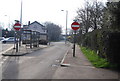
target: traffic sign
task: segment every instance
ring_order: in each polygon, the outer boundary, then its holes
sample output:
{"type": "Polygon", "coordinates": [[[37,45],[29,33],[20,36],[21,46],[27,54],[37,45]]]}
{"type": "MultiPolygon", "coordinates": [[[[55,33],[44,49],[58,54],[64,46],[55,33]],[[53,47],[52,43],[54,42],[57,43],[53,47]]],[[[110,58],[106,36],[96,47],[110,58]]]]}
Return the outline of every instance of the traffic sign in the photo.
{"type": "Polygon", "coordinates": [[[15,23],[13,27],[14,27],[15,30],[20,30],[21,29],[21,25],[18,21],[17,23],[15,23]]]}
{"type": "Polygon", "coordinates": [[[71,28],[74,30],[76,30],[80,28],[80,24],[78,22],[74,22],[71,24],[71,28]]]}

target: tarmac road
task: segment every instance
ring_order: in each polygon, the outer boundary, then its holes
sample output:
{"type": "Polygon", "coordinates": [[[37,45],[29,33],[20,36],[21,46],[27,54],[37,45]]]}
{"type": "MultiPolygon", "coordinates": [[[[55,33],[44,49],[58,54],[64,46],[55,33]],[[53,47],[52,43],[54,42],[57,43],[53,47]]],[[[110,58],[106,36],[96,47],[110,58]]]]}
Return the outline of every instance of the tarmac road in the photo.
{"type": "MultiPolygon", "coordinates": [[[[11,49],[14,47],[14,44],[10,43],[12,44],[5,43],[7,44],[2,44],[0,41],[0,68],[2,63],[3,63],[3,58],[2,54],[11,49]]],[[[7,56],[6,58],[8,58],[7,56]]]]}
{"type": "Polygon", "coordinates": [[[14,46],[14,44],[10,43],[11,44],[8,43],[4,44],[0,43],[1,45],[1,51],[0,52],[2,52],[14,46]]]}
{"type": "Polygon", "coordinates": [[[24,55],[26,56],[16,57],[11,57],[6,65],[3,65],[3,70],[2,75],[3,77],[1,78],[6,79],[50,79],[52,78],[60,63],[60,62],[62,59],[64,55],[67,51],[69,47],[69,45],[65,45],[65,43],[63,42],[58,42],[54,43],[51,43],[54,45],[48,46],[48,47],[34,52],[30,54],[24,55]]]}

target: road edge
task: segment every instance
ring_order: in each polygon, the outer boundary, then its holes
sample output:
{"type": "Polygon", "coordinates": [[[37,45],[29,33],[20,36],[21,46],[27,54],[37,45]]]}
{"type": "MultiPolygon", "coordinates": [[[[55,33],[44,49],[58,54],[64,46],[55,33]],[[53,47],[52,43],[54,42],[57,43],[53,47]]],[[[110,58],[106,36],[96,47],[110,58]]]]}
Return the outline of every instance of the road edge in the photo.
{"type": "Polygon", "coordinates": [[[70,45],[63,58],[62,57],[62,62],[61,60],[60,66],[70,66],[70,64],[66,63],[64,63],[66,57],[71,46],[72,45],[70,45]]]}

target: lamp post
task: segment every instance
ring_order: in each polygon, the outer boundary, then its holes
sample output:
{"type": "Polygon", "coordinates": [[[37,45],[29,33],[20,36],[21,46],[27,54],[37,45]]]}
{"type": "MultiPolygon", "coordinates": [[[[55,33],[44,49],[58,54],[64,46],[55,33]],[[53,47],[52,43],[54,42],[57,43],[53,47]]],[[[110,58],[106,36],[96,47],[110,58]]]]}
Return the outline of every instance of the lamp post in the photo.
{"type": "MultiPolygon", "coordinates": [[[[22,0],[21,0],[21,4],[20,17],[20,23],[22,27],[22,0]]],[[[18,35],[20,35],[19,40],[19,46],[21,46],[21,38],[22,30],[20,30],[20,34],[18,35]]]]}
{"type": "Polygon", "coordinates": [[[10,30],[10,16],[9,15],[5,15],[7,18],[8,16],[8,27],[10,30]]]}
{"type": "MultiPolygon", "coordinates": [[[[67,42],[67,24],[68,14],[68,10],[66,10],[66,34],[65,39],[65,45],[67,42]]],[[[61,10],[61,11],[65,11],[65,10],[61,10]]]]}

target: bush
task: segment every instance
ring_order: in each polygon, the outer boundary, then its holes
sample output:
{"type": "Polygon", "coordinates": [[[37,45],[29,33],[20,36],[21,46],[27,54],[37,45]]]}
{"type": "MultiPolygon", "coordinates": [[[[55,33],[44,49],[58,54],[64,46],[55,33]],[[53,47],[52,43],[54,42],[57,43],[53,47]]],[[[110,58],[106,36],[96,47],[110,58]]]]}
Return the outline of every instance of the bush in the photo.
{"type": "MultiPolygon", "coordinates": [[[[106,30],[97,29],[99,30],[95,30],[92,32],[87,33],[83,35],[78,35],[80,36],[79,39],[79,43],[77,43],[83,46],[91,49],[95,51],[96,53],[97,51],[98,56],[105,59],[109,62],[116,65],[119,65],[120,61],[119,62],[120,54],[120,49],[119,51],[120,45],[119,46],[120,38],[120,32],[116,31],[106,30]]],[[[101,60],[99,59],[100,61],[104,63],[105,60],[101,60]]],[[[95,56],[94,57],[90,57],[90,58],[94,58],[95,56]]],[[[97,64],[95,63],[94,63],[95,65],[97,64]]]]}

